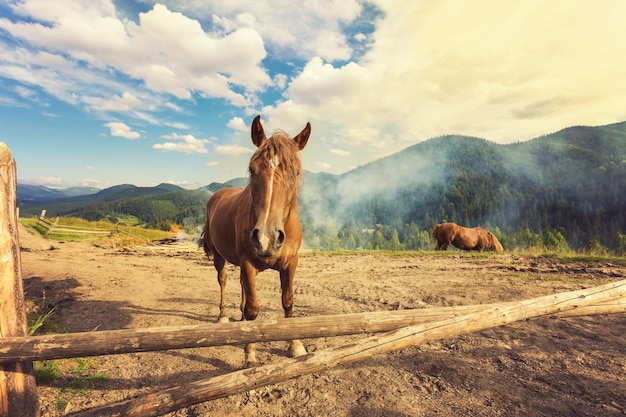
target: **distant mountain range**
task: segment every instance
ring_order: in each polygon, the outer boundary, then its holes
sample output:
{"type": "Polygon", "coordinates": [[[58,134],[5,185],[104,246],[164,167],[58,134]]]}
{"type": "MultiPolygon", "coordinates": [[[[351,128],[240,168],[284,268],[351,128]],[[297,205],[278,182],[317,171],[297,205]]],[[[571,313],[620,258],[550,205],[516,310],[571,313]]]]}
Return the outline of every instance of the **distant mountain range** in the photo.
{"type": "MultiPolygon", "coordinates": [[[[93,187],[77,187],[61,188],[57,189],[43,186],[32,185],[17,183],[17,205],[27,207],[50,202],[54,207],[56,204],[79,203],[88,204],[126,198],[133,198],[180,191],[184,191],[184,188],[171,184],[163,183],[153,187],[139,187],[129,184],[116,185],[105,189],[100,189],[93,187]]],[[[224,183],[215,182],[200,188],[211,193],[223,187],[228,186],[238,187],[243,186],[247,183],[247,179],[243,178],[237,178],[224,183]]]]}
{"type": "MultiPolygon", "coordinates": [[[[596,240],[609,248],[614,243],[617,234],[626,232],[626,122],[597,127],[575,126],[525,142],[501,145],[482,139],[455,135],[433,138],[340,175],[306,172],[301,192],[301,217],[308,232],[323,229],[338,231],[350,226],[370,228],[377,224],[392,225],[400,230],[411,224],[422,230],[430,230],[435,223],[451,221],[468,226],[479,225],[496,227],[504,233],[520,232],[527,229],[535,233],[556,230],[563,234],[574,247],[582,247],[596,240]]],[[[167,184],[154,187],[116,186],[104,190],[84,189],[52,190],[48,188],[18,184],[17,197],[22,215],[37,214],[44,207],[50,215],[78,215],[82,217],[104,217],[118,213],[132,214],[151,225],[175,221],[181,224],[201,223],[205,204],[210,194],[223,186],[245,186],[247,179],[237,178],[225,183],[216,183],[191,191],[167,184]]]]}
{"type": "Polygon", "coordinates": [[[18,205],[34,202],[41,202],[71,197],[94,194],[100,191],[100,189],[92,187],[75,187],[56,189],[43,186],[30,185],[18,183],[17,186],[17,199],[18,205]]]}
{"type": "Polygon", "coordinates": [[[85,205],[127,198],[132,198],[183,190],[183,188],[169,184],[163,184],[153,187],[139,187],[128,184],[118,185],[102,190],[91,187],[76,187],[61,189],[53,189],[41,186],[26,185],[17,183],[17,204],[27,213],[32,212],[31,207],[38,207],[43,205],[52,207],[52,212],[58,212],[63,215],[62,211],[67,207],[72,207],[80,205],[85,205]],[[63,207],[63,209],[56,208],[63,207]]]}

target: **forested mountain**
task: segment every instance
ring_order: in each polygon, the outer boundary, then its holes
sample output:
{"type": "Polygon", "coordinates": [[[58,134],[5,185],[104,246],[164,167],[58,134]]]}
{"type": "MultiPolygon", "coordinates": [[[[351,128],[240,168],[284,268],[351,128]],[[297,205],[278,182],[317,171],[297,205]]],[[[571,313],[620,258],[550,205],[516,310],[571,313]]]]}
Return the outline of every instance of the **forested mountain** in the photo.
{"type": "Polygon", "coordinates": [[[101,190],[96,193],[56,199],[47,199],[28,202],[19,199],[20,187],[18,185],[18,204],[22,216],[37,215],[45,208],[47,216],[68,216],[79,217],[89,220],[99,220],[103,218],[124,214],[132,215],[137,217],[148,226],[166,228],[173,222],[180,224],[193,213],[195,218],[199,212],[203,210],[201,201],[206,200],[208,193],[199,191],[192,192],[171,184],[163,184],[153,187],[139,187],[128,184],[122,184],[101,190]]]}
{"type": "MultiPolygon", "coordinates": [[[[436,223],[451,221],[467,226],[482,226],[495,231],[506,247],[520,245],[519,239],[547,238],[576,249],[598,246],[613,248],[626,244],[626,200],[623,193],[626,188],[626,122],[600,127],[573,127],[525,142],[501,146],[483,139],[461,136],[443,136],[419,143],[388,157],[377,160],[341,175],[306,172],[301,192],[301,216],[305,231],[305,243],[319,247],[377,247],[419,249],[430,245],[430,231],[436,223]]],[[[171,222],[189,225],[202,223],[204,207],[210,194],[225,186],[244,186],[246,178],[238,178],[225,183],[214,183],[195,191],[186,191],[174,186],[164,185],[147,189],[125,185],[101,191],[93,195],[58,200],[37,206],[25,205],[22,214],[46,208],[49,213],[95,218],[121,213],[133,214],[149,225],[164,227],[171,222]]]]}
{"type": "Polygon", "coordinates": [[[482,139],[460,136],[438,137],[410,147],[398,153],[365,165],[340,176],[325,178],[323,187],[316,183],[308,190],[310,182],[304,184],[302,211],[306,220],[322,228],[332,218],[340,234],[353,233],[360,227],[387,226],[387,234],[397,230],[399,242],[407,242],[416,230],[431,230],[436,223],[451,221],[467,226],[497,227],[504,235],[529,231],[535,234],[560,233],[571,247],[580,248],[599,243],[606,247],[614,247],[619,233],[623,234],[626,227],[626,200],[622,191],[626,189],[626,122],[602,127],[572,127],[534,140],[507,145],[499,145],[482,139]]]}

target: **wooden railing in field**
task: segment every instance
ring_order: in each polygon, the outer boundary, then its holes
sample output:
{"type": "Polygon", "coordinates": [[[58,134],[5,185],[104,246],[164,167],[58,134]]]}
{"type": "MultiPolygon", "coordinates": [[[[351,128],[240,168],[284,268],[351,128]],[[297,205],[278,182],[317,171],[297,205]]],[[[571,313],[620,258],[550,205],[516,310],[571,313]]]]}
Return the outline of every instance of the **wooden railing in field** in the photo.
{"type": "Polygon", "coordinates": [[[59,224],[60,217],[56,217],[53,221],[45,217],[47,211],[43,209],[38,219],[37,225],[45,229],[46,231],[45,235],[52,234],[76,234],[83,235],[87,234],[94,235],[112,235],[118,231],[118,224],[109,229],[101,228],[92,228],[73,226],[59,224]]]}

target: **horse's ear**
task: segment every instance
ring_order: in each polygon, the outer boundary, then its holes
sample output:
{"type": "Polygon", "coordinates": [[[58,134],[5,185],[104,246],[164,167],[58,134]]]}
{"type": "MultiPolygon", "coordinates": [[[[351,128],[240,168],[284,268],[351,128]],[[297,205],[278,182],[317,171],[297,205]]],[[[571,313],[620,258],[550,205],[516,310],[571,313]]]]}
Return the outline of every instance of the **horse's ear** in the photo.
{"type": "Polygon", "coordinates": [[[292,139],[295,141],[299,148],[299,150],[303,150],[306,145],[310,135],[311,131],[311,127],[309,122],[307,122],[307,124],[305,128],[296,136],[292,139]]]}
{"type": "Polygon", "coordinates": [[[251,138],[253,143],[258,147],[259,147],[267,140],[260,119],[260,115],[257,115],[254,119],[251,126],[251,138]]]}

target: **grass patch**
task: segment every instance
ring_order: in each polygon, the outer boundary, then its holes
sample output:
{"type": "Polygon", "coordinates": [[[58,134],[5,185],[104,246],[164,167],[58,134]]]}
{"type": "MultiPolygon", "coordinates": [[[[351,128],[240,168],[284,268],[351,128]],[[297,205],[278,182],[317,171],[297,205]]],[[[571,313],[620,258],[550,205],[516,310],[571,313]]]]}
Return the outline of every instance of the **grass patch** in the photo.
{"type": "Polygon", "coordinates": [[[572,253],[570,254],[552,255],[551,257],[561,260],[565,262],[576,262],[594,264],[609,263],[617,265],[626,266],[626,257],[621,257],[613,255],[602,255],[586,254],[572,253]]]}
{"type": "Polygon", "coordinates": [[[78,218],[60,217],[57,226],[61,228],[66,227],[89,229],[95,229],[105,231],[110,231],[113,233],[99,234],[73,233],[60,231],[56,233],[53,228],[50,232],[42,226],[37,224],[38,220],[34,217],[28,218],[20,218],[18,221],[30,231],[41,235],[49,239],[56,241],[85,241],[106,246],[122,247],[126,246],[130,246],[163,239],[174,236],[172,232],[153,229],[147,229],[137,225],[137,219],[132,216],[125,216],[119,223],[115,224],[110,221],[104,220],[93,222],[78,218]]]}
{"type": "Polygon", "coordinates": [[[479,252],[473,251],[450,250],[446,251],[424,250],[398,250],[400,251],[367,249],[349,250],[340,249],[336,250],[326,250],[305,248],[300,251],[301,254],[311,254],[325,256],[354,255],[356,256],[379,255],[384,255],[392,257],[434,257],[461,256],[475,258],[488,258],[502,255],[503,254],[492,251],[479,252]]]}
{"type": "Polygon", "coordinates": [[[49,318],[53,315],[56,307],[54,307],[47,311],[39,313],[31,313],[27,314],[28,331],[28,335],[30,336],[34,335],[36,331],[43,327],[47,323],[49,318]]]}
{"type": "Polygon", "coordinates": [[[43,361],[35,361],[33,364],[34,368],[34,372],[37,383],[48,383],[57,379],[61,377],[61,370],[58,361],[45,360],[43,361]]]}
{"type": "Polygon", "coordinates": [[[533,249],[506,251],[503,253],[499,253],[492,251],[479,252],[475,251],[464,251],[453,248],[446,251],[425,250],[409,251],[373,250],[369,249],[349,250],[340,249],[336,250],[328,250],[308,248],[304,248],[299,252],[304,255],[309,254],[333,257],[331,256],[350,255],[360,256],[373,255],[384,255],[394,257],[438,257],[459,256],[477,259],[487,259],[500,256],[513,255],[537,258],[552,259],[567,263],[608,264],[626,266],[626,257],[622,257],[610,254],[602,253],[598,254],[588,253],[582,253],[571,251],[549,251],[533,249]]]}
{"type": "Polygon", "coordinates": [[[74,391],[82,393],[86,393],[94,388],[96,382],[108,380],[108,375],[104,372],[98,370],[91,358],[76,358],[71,361],[75,362],[74,368],[68,373],[71,377],[70,382],[67,388],[69,388],[74,391]]]}
{"type": "MultiPolygon", "coordinates": [[[[60,410],[65,409],[73,395],[84,394],[94,389],[99,382],[109,380],[108,374],[98,369],[92,358],[74,358],[72,359],[33,361],[34,374],[38,385],[47,384],[60,387],[56,407],[60,410]]],[[[51,328],[56,327],[53,318],[56,308],[37,307],[31,300],[27,306],[28,334],[31,336],[47,327],[51,328]]]]}
{"type": "Polygon", "coordinates": [[[73,397],[77,395],[84,395],[96,388],[98,383],[108,380],[109,376],[105,372],[98,369],[91,358],[76,358],[74,359],[34,361],[34,368],[37,385],[45,383],[60,387],[56,400],[56,408],[60,410],[65,409],[73,397]]]}

